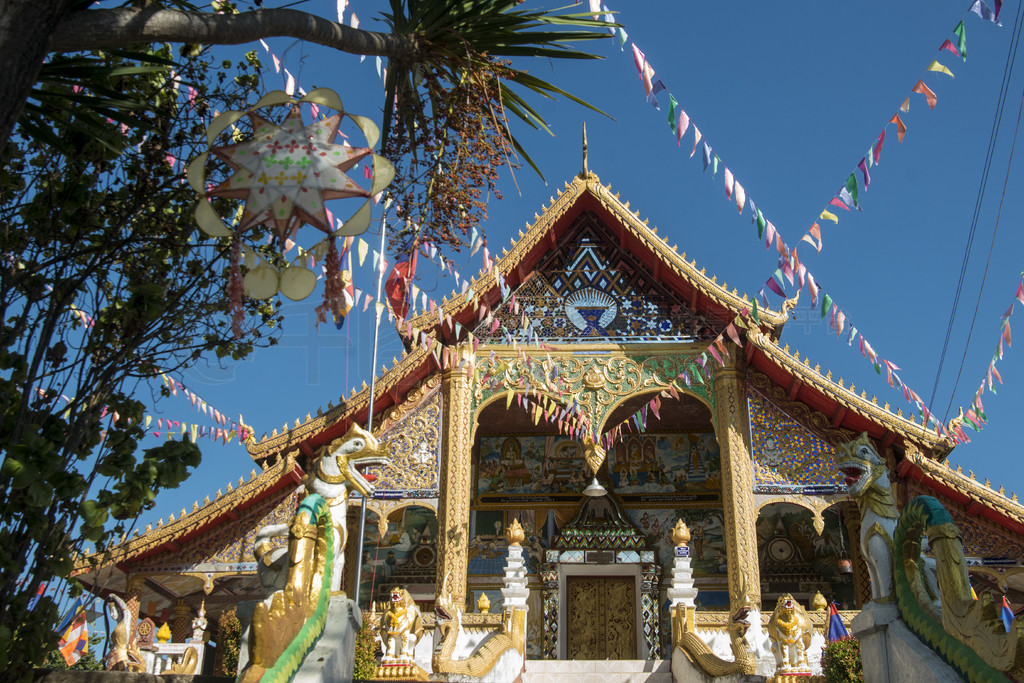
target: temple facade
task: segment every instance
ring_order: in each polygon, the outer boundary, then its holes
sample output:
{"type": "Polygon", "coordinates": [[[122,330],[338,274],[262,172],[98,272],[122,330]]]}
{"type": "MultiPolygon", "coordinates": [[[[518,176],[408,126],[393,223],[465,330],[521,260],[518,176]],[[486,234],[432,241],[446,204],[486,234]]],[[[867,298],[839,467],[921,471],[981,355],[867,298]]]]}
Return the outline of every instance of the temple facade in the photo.
{"type": "MultiPolygon", "coordinates": [[[[461,610],[463,626],[497,629],[507,583],[510,525],[521,526],[526,589],[525,659],[530,660],[668,660],[674,648],[668,582],[680,547],[671,534],[679,519],[688,527],[697,630],[720,631],[741,598],[767,614],[787,594],[813,612],[815,594],[840,604],[847,622],[871,597],[870,575],[860,547],[861,517],[835,461],[839,447],[864,433],[887,467],[897,508],[922,492],[940,499],[959,527],[974,588],[1007,596],[1016,609],[1024,603],[1024,507],[1004,492],[944,464],[952,446],[912,419],[836,379],[781,341],[792,300],[779,311],[759,309],[670,245],[592,172],[575,177],[492,267],[434,311],[418,313],[399,325],[408,351],[376,379],[373,432],[391,461],[371,470],[377,488],[372,498],[349,497],[343,590],[354,595],[357,565],[361,568],[360,603],[375,614],[396,586],[409,591],[428,631],[436,626],[435,603],[461,610]],[[361,506],[367,511],[364,544],[356,545],[361,506]]],[[[208,636],[216,641],[218,616],[227,609],[262,597],[253,545],[260,527],[288,522],[295,513],[312,460],[354,424],[366,426],[371,392],[365,388],[294,421],[294,426],[248,443],[254,470],[159,525],[81,561],[77,574],[91,591],[122,596],[133,618],[169,624],[175,641],[189,637],[194,612],[203,604],[211,624],[208,636]]],[[[430,671],[429,644],[421,662],[430,671]]]]}

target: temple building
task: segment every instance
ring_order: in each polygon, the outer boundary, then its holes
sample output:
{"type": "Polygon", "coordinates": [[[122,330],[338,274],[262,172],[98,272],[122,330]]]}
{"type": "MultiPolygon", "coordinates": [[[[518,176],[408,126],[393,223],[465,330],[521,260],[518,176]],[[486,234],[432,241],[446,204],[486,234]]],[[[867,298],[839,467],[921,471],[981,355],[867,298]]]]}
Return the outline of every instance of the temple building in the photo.
{"type": "MultiPolygon", "coordinates": [[[[861,518],[835,462],[838,447],[864,433],[886,464],[898,508],[922,492],[940,499],[960,529],[974,589],[1007,596],[1016,609],[1024,603],[1024,508],[1016,499],[945,464],[952,445],[915,420],[836,379],[781,341],[792,301],[779,310],[754,310],[752,301],[721,283],[664,239],[592,172],[575,176],[491,268],[433,311],[418,313],[399,325],[408,351],[375,380],[373,432],[391,459],[377,470],[373,499],[349,498],[344,589],[353,596],[357,563],[361,568],[360,602],[385,600],[395,585],[407,589],[432,628],[435,601],[443,598],[468,614],[501,609],[508,544],[505,531],[516,519],[523,528],[528,595],[525,651],[527,660],[670,660],[672,636],[666,585],[676,550],[671,531],[680,518],[689,528],[698,627],[721,628],[742,587],[766,615],[786,593],[810,609],[816,592],[853,614],[870,598],[870,580],[859,542],[861,518]],[[358,517],[363,503],[368,511],[364,545],[357,548],[358,517]]],[[[295,421],[294,427],[248,443],[255,470],[194,506],[80,563],[77,576],[94,593],[121,595],[134,616],[170,625],[175,641],[187,635],[194,611],[204,604],[213,632],[221,611],[262,596],[253,549],[257,529],[292,519],[312,457],[355,424],[366,426],[371,393],[367,387],[295,421]]]]}

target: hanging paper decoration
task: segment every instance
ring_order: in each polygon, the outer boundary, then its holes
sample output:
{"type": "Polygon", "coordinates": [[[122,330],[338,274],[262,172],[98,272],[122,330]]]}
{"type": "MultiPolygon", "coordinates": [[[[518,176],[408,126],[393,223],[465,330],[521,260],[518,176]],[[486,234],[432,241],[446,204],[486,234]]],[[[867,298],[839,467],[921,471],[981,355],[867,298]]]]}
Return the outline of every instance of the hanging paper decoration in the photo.
{"type": "MultiPolygon", "coordinates": [[[[322,261],[335,237],[363,234],[369,225],[373,196],[385,189],[395,175],[391,162],[371,151],[380,134],[371,119],[346,113],[336,92],[320,87],[296,100],[281,90],[268,93],[248,111],[228,111],[216,117],[206,131],[212,154],[235,171],[224,182],[212,187],[207,186],[206,167],[210,153],[205,151],[189,164],[188,179],[201,198],[196,209],[196,220],[202,230],[212,237],[233,237],[260,224],[273,227],[282,244],[293,238],[303,223],[316,227],[328,236],[306,253],[322,261]],[[353,196],[366,199],[350,219],[336,229],[324,202],[353,196]],[[368,143],[364,148],[333,144],[345,115],[361,129],[368,143]],[[250,139],[224,146],[213,144],[225,130],[247,116],[254,131],[250,139]],[[213,196],[245,201],[234,222],[229,225],[217,214],[209,200],[213,196]],[[370,189],[362,188],[346,173],[367,157],[372,160],[373,178],[370,189]],[[306,125],[299,106],[304,103],[332,109],[338,113],[306,125]],[[258,113],[261,109],[285,105],[291,106],[283,122],[277,124],[258,113]]],[[[268,298],[279,291],[297,301],[311,295],[317,279],[302,256],[280,272],[251,250],[245,250],[247,273],[241,283],[246,294],[255,298],[268,298]]],[[[328,269],[327,280],[340,278],[340,271],[328,269]]],[[[238,258],[233,255],[233,269],[237,270],[238,258]]],[[[324,301],[332,310],[337,308],[332,301],[324,301]]]]}

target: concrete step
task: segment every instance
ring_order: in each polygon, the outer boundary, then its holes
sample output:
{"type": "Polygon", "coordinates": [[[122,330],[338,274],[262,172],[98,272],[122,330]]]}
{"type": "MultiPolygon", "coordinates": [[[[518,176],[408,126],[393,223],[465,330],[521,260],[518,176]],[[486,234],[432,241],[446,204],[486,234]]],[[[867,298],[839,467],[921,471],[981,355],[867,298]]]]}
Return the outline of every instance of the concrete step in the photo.
{"type": "Polygon", "coordinates": [[[521,683],[558,683],[568,681],[577,681],[583,683],[672,683],[670,660],[527,660],[521,683]]]}

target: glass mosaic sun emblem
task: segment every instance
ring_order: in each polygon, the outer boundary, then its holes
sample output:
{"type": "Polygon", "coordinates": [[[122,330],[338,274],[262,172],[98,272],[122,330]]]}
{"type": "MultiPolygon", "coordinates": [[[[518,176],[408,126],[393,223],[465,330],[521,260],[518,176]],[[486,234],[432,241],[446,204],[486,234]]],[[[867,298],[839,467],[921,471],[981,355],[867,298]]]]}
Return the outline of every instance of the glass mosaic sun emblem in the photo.
{"type": "Polygon", "coordinates": [[[618,305],[615,299],[608,294],[597,289],[588,287],[573,292],[566,297],[564,305],[566,315],[570,322],[586,335],[593,336],[608,336],[607,328],[614,320],[618,311],[618,305]]]}

